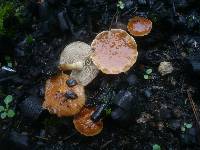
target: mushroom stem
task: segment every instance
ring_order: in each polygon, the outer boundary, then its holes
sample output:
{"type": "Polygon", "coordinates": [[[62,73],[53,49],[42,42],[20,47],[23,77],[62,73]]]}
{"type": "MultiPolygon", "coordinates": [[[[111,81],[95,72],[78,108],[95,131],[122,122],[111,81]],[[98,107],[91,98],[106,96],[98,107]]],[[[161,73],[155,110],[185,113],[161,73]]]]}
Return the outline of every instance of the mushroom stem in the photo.
{"type": "Polygon", "coordinates": [[[72,70],[82,70],[83,68],[83,62],[75,62],[77,63],[67,64],[60,64],[59,68],[63,71],[72,70]]]}

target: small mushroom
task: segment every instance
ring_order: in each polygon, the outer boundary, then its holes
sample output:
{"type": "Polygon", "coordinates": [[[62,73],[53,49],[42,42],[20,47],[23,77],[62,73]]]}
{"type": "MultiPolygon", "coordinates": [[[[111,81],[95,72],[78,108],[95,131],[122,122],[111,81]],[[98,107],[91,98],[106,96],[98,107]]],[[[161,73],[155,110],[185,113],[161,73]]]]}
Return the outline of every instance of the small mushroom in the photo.
{"type": "Polygon", "coordinates": [[[77,114],[85,104],[85,95],[84,88],[82,85],[78,84],[71,87],[67,85],[66,81],[71,79],[69,76],[63,73],[60,74],[51,78],[46,81],[45,94],[45,99],[43,103],[43,107],[46,109],[48,109],[50,113],[53,113],[60,117],[65,116],[71,116],[77,114]]]}
{"type": "Polygon", "coordinates": [[[134,36],[141,36],[148,35],[150,32],[152,28],[152,23],[149,19],[142,17],[136,16],[129,20],[127,27],[129,32],[134,36]]]}
{"type": "Polygon", "coordinates": [[[121,29],[112,29],[109,31],[104,31],[98,34],[93,41],[91,45],[91,46],[94,51],[91,55],[91,58],[93,62],[103,73],[108,74],[119,74],[119,73],[128,71],[130,68],[136,62],[138,54],[137,49],[137,45],[133,37],[131,36],[125,31],[121,29]]]}
{"type": "Polygon", "coordinates": [[[98,134],[102,131],[103,127],[103,123],[102,120],[101,120],[94,122],[91,118],[92,114],[95,112],[95,108],[93,107],[85,107],[87,106],[83,107],[79,113],[74,116],[73,122],[75,127],[77,131],[86,136],[93,136],[98,134]]]}
{"type": "Polygon", "coordinates": [[[62,52],[60,56],[60,69],[64,71],[71,70],[72,70],[70,76],[78,81],[83,85],[85,86],[89,84],[97,75],[99,71],[95,65],[93,63],[89,56],[90,56],[91,52],[91,47],[87,44],[83,42],[77,41],[78,42],[74,42],[66,46],[64,50],[62,52]]]}

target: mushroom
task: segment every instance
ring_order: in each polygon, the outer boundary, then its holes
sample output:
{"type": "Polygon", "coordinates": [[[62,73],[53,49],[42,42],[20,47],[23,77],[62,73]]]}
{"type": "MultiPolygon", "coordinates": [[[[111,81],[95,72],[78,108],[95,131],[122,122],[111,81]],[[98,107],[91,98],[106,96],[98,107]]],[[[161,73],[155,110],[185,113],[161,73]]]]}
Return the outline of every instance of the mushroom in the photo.
{"type": "Polygon", "coordinates": [[[134,36],[141,36],[148,35],[150,32],[152,28],[152,23],[149,19],[142,17],[136,16],[129,20],[127,27],[129,32],[134,36]]]}
{"type": "Polygon", "coordinates": [[[65,48],[62,52],[60,56],[60,69],[64,71],[71,70],[72,70],[70,77],[74,78],[75,79],[85,86],[89,84],[97,75],[99,71],[95,65],[93,63],[89,57],[92,51],[91,52],[91,47],[87,44],[83,42],[77,41],[78,42],[74,42],[66,46],[65,48]]]}
{"type": "Polygon", "coordinates": [[[55,114],[60,117],[63,116],[71,116],[77,114],[85,104],[85,95],[84,88],[82,85],[78,84],[73,84],[75,83],[69,80],[73,80],[72,78],[67,75],[63,73],[60,74],[51,78],[46,81],[45,94],[45,99],[43,103],[43,106],[44,108],[49,110],[49,112],[55,114]]]}
{"type": "Polygon", "coordinates": [[[84,106],[79,113],[74,116],[73,122],[75,127],[77,131],[86,136],[93,136],[98,134],[102,131],[103,127],[103,123],[102,120],[101,120],[94,122],[91,118],[92,114],[95,112],[95,108],[93,107],[88,107],[84,106]]]}
{"type": "Polygon", "coordinates": [[[119,73],[128,71],[130,68],[136,61],[138,54],[137,49],[137,45],[133,37],[131,36],[125,31],[121,29],[112,29],[108,31],[104,31],[98,34],[93,41],[91,45],[91,46],[94,51],[91,55],[91,58],[93,62],[103,73],[108,74],[119,74],[119,73]]]}

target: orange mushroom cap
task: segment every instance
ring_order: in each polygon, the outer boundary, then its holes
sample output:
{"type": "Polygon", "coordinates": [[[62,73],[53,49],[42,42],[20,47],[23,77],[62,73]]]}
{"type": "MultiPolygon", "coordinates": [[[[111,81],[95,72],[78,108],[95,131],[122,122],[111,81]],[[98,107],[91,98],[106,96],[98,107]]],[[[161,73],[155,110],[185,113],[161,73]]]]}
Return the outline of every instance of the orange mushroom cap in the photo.
{"type": "Polygon", "coordinates": [[[48,109],[50,113],[53,113],[60,117],[63,116],[71,116],[78,113],[84,105],[85,103],[85,95],[84,88],[83,86],[79,84],[69,87],[66,82],[68,79],[72,79],[69,76],[63,73],[60,74],[51,78],[46,81],[45,94],[45,99],[43,103],[43,107],[46,109],[48,109]],[[75,93],[77,97],[73,99],[66,98],[65,95],[65,94],[67,91],[71,91],[75,93]]]}
{"type": "Polygon", "coordinates": [[[148,35],[150,32],[152,28],[152,23],[149,19],[142,17],[136,16],[129,20],[127,27],[129,32],[133,35],[136,36],[141,36],[148,35]]]}
{"type": "Polygon", "coordinates": [[[94,51],[91,55],[92,60],[93,62],[97,67],[99,69],[106,74],[119,74],[119,73],[128,71],[132,65],[136,62],[138,54],[137,49],[137,45],[133,37],[131,36],[125,31],[121,29],[112,29],[109,31],[104,31],[98,34],[93,41],[91,45],[91,46],[94,51]]]}
{"type": "Polygon", "coordinates": [[[85,107],[87,106],[83,107],[79,113],[74,116],[73,122],[75,127],[77,131],[86,136],[93,136],[98,134],[102,131],[103,127],[103,124],[102,120],[100,120],[96,122],[92,121],[91,119],[91,115],[94,113],[95,109],[94,107],[85,107]]]}

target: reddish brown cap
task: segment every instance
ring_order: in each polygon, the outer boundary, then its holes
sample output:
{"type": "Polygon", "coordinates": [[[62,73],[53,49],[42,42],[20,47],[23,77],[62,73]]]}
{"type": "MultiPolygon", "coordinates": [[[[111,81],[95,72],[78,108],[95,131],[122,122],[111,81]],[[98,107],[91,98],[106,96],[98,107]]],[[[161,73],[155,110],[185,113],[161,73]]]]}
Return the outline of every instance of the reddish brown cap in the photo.
{"type": "Polygon", "coordinates": [[[127,27],[129,32],[133,35],[136,36],[141,36],[148,35],[150,32],[152,28],[152,23],[149,19],[142,17],[140,17],[136,16],[129,20],[127,27]]]}
{"type": "Polygon", "coordinates": [[[91,46],[94,51],[91,55],[92,60],[93,62],[97,67],[99,69],[106,74],[119,74],[119,73],[128,71],[132,65],[136,62],[138,54],[137,49],[137,45],[133,37],[131,36],[125,31],[121,29],[112,29],[109,31],[104,31],[98,34],[93,41],[91,45],[91,46]]]}
{"type": "Polygon", "coordinates": [[[91,115],[94,113],[95,109],[94,107],[90,108],[92,107],[85,107],[87,106],[83,107],[79,113],[74,116],[73,122],[75,127],[77,131],[86,136],[93,136],[98,134],[102,131],[103,127],[103,122],[100,120],[96,122],[93,122],[91,119],[91,115]]]}
{"type": "Polygon", "coordinates": [[[62,74],[55,76],[51,78],[46,81],[45,94],[45,99],[43,103],[43,107],[46,109],[48,109],[50,113],[53,113],[60,117],[63,116],[71,116],[78,113],[84,105],[85,103],[85,95],[84,88],[82,85],[78,84],[69,87],[66,82],[67,80],[71,79],[69,76],[63,73],[62,74]],[[66,97],[66,93],[69,92],[73,92],[76,96],[75,98],[71,99],[66,97]]]}

